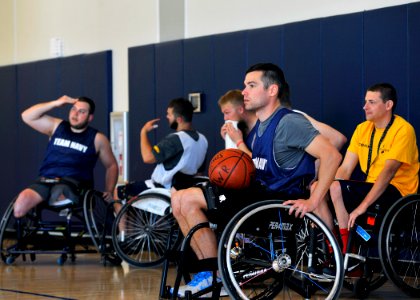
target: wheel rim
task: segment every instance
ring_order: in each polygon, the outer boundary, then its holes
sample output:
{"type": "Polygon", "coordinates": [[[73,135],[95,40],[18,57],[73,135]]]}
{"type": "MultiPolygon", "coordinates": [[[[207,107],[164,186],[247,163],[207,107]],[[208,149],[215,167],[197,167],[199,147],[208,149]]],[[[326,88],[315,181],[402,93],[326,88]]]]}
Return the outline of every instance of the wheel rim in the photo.
{"type": "MultiPolygon", "coordinates": [[[[327,237],[334,245],[334,257],[337,257],[336,281],[328,280],[319,276],[315,278],[307,272],[307,266],[308,259],[304,256],[306,249],[299,248],[299,244],[295,246],[291,246],[294,241],[294,234],[298,232],[283,230],[283,237],[280,230],[276,230],[280,235],[264,239],[256,236],[255,228],[253,234],[240,236],[243,240],[240,244],[243,248],[242,257],[233,255],[231,251],[238,246],[238,234],[248,226],[253,226],[267,219],[265,214],[267,210],[276,210],[280,217],[277,223],[271,222],[271,226],[286,229],[287,226],[295,226],[296,223],[289,222],[291,218],[288,214],[288,207],[282,205],[277,201],[265,201],[246,208],[236,215],[224,231],[218,253],[224,257],[218,261],[223,274],[222,278],[224,285],[228,289],[230,296],[234,298],[253,299],[272,298],[282,290],[283,297],[289,298],[291,294],[296,293],[302,296],[302,291],[297,286],[304,283],[311,294],[316,294],[319,299],[333,299],[337,298],[341,289],[343,274],[340,250],[332,234],[320,220],[312,215],[308,214],[303,218],[327,230],[327,237]],[[246,249],[247,245],[253,245],[254,250],[246,249]],[[289,239],[293,237],[293,242],[285,242],[289,239]],[[285,249],[286,244],[289,249],[285,249]]],[[[305,238],[305,233],[300,230],[301,239],[305,238]]],[[[294,221],[302,220],[293,217],[294,221]]]]}

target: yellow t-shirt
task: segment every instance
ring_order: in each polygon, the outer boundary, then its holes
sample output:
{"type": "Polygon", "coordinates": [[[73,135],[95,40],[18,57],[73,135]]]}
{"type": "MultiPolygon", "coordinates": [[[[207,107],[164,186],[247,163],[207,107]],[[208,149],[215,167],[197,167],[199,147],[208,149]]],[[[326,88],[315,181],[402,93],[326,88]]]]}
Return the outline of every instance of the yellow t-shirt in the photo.
{"type": "MultiPolygon", "coordinates": [[[[371,166],[366,181],[374,183],[382,170],[383,170],[386,160],[391,159],[396,160],[402,163],[391,182],[400,192],[404,196],[408,194],[417,193],[418,185],[418,173],[419,169],[418,152],[414,128],[405,120],[402,117],[395,115],[395,119],[382,142],[379,151],[377,152],[379,141],[385,129],[376,129],[374,139],[371,160],[371,166]]],[[[362,171],[366,173],[371,134],[374,127],[373,121],[366,121],[358,125],[352,137],[348,150],[349,151],[358,155],[359,163],[362,171]]]]}

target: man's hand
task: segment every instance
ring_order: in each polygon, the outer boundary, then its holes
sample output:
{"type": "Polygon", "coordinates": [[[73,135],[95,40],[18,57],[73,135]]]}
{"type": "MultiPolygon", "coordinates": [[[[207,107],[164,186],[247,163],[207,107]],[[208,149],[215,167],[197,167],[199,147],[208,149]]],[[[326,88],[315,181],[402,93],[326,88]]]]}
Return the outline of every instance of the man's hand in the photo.
{"type": "Polygon", "coordinates": [[[243,140],[243,135],[241,131],[233,126],[233,124],[228,122],[224,125],[225,129],[225,133],[228,134],[232,141],[236,144],[238,141],[243,140]]]}
{"type": "Polygon", "coordinates": [[[315,210],[317,206],[314,202],[314,201],[310,199],[304,200],[306,199],[300,199],[296,200],[289,200],[284,202],[283,204],[286,205],[291,205],[290,209],[289,210],[289,215],[293,214],[293,212],[295,212],[295,216],[298,217],[303,218],[306,213],[311,212],[315,210]]]}
{"type": "Polygon", "coordinates": [[[365,213],[366,211],[366,209],[361,205],[360,204],[357,208],[350,213],[348,223],[348,229],[352,228],[355,224],[357,217],[365,213]]]}
{"type": "Polygon", "coordinates": [[[143,127],[142,126],[142,131],[146,132],[147,133],[151,131],[156,128],[158,127],[157,122],[160,121],[160,118],[156,118],[156,119],[151,120],[145,123],[143,127]]]}
{"type": "Polygon", "coordinates": [[[114,201],[113,196],[114,195],[110,192],[103,192],[102,196],[105,201],[109,203],[109,202],[114,201]]]}
{"type": "Polygon", "coordinates": [[[66,104],[70,104],[72,105],[78,101],[78,99],[74,98],[64,95],[63,96],[59,98],[55,101],[56,103],[56,107],[60,107],[66,105],[66,104]]]}
{"type": "Polygon", "coordinates": [[[220,130],[220,134],[223,139],[225,139],[225,136],[227,132],[226,125],[228,124],[226,123],[222,125],[220,130]]]}

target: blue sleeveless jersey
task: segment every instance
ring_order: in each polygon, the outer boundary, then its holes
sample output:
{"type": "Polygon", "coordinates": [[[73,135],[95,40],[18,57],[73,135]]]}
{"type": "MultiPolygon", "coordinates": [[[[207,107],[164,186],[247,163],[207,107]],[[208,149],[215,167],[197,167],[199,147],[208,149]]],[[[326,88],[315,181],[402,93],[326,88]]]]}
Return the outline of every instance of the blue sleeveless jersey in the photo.
{"type": "Polygon", "coordinates": [[[69,177],[79,180],[93,182],[93,171],[98,157],[94,143],[95,137],[98,131],[90,127],[80,133],[76,133],[71,130],[69,121],[62,121],[57,128],[51,138],[47,147],[45,158],[40,168],[39,175],[43,177],[51,178],[60,177],[58,178],[69,177]]]}
{"type": "Polygon", "coordinates": [[[256,135],[256,130],[257,126],[255,124],[254,126],[249,132],[247,136],[246,135],[245,143],[248,148],[252,152],[254,140],[256,135]]]}
{"type": "MultiPolygon", "coordinates": [[[[314,178],[315,171],[314,158],[305,152],[301,160],[295,168],[291,169],[278,166],[275,160],[274,149],[274,139],[277,126],[284,115],[294,112],[286,108],[282,108],[277,111],[275,115],[271,120],[262,136],[260,138],[256,133],[252,151],[254,163],[256,167],[256,179],[270,191],[284,193],[290,195],[300,195],[306,193],[302,184],[303,179],[314,178]]],[[[260,125],[259,120],[255,126],[257,132],[260,125]]]]}

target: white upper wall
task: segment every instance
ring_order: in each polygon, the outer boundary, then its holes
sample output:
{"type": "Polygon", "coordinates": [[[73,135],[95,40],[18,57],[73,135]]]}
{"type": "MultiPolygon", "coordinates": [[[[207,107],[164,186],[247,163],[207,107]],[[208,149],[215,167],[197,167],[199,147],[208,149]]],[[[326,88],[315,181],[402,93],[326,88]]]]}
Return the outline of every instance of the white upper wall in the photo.
{"type": "Polygon", "coordinates": [[[284,24],[299,21],[329,16],[338,15],[404,4],[419,1],[389,0],[354,0],[350,1],[346,0],[296,0],[292,1],[288,0],[261,0],[257,1],[241,0],[186,0],[186,32],[185,37],[194,37],[232,31],[236,31],[284,24]]]}
{"type": "Polygon", "coordinates": [[[185,26],[184,34],[177,38],[187,38],[234,31],[278,25],[297,21],[403,4],[417,1],[389,0],[354,0],[350,1],[336,0],[262,0],[258,1],[242,0],[184,0],[184,14],[174,11],[172,16],[163,12],[164,20],[159,20],[160,10],[163,6],[168,7],[168,0],[33,0],[0,0],[0,66],[50,58],[50,39],[57,36],[62,39],[64,56],[113,50],[113,85],[114,111],[128,111],[128,48],[132,47],[160,42],[161,23],[166,26],[171,22],[179,26],[180,18],[184,20],[185,26]]]}

